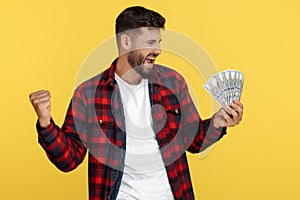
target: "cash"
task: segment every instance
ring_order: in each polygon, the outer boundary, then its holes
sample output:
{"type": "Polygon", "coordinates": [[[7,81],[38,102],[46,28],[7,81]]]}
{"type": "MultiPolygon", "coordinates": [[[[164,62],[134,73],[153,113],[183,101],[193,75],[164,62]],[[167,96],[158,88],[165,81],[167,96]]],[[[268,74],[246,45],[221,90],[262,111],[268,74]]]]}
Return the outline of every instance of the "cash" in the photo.
{"type": "Polygon", "coordinates": [[[236,100],[240,101],[243,86],[244,80],[244,76],[240,71],[227,69],[227,70],[218,73],[212,76],[203,86],[218,103],[223,107],[225,107],[229,105],[234,101],[236,100]]]}

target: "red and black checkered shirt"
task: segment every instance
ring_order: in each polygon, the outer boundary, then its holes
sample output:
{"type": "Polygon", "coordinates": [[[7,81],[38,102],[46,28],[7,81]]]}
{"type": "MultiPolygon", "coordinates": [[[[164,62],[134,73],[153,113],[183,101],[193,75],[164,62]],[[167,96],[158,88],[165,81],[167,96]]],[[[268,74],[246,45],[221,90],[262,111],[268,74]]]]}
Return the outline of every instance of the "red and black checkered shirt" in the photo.
{"type": "MultiPolygon", "coordinates": [[[[59,128],[52,119],[49,128],[43,129],[37,124],[39,142],[46,152],[50,160],[59,169],[65,172],[73,170],[83,161],[88,149],[89,200],[98,200],[116,199],[122,178],[124,165],[124,159],[126,155],[126,132],[123,108],[119,89],[114,75],[116,64],[116,59],[108,69],[78,86],[73,95],[63,126],[59,128]]],[[[219,130],[210,125],[211,119],[201,120],[188,91],[187,85],[183,77],[174,70],[158,65],[154,65],[154,72],[148,82],[152,116],[153,127],[167,173],[172,192],[175,200],[194,200],[194,195],[185,151],[196,153],[200,152],[220,139],[226,132],[226,128],[219,130]]]]}

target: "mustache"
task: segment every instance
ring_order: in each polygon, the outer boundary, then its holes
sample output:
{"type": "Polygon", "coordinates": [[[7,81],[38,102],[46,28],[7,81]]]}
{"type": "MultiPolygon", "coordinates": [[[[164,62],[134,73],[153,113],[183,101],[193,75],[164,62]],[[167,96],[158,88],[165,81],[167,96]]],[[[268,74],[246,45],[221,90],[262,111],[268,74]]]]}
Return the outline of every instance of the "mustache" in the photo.
{"type": "Polygon", "coordinates": [[[154,58],[158,57],[159,54],[153,53],[151,53],[146,56],[147,57],[151,56],[152,57],[156,57],[154,58]]]}

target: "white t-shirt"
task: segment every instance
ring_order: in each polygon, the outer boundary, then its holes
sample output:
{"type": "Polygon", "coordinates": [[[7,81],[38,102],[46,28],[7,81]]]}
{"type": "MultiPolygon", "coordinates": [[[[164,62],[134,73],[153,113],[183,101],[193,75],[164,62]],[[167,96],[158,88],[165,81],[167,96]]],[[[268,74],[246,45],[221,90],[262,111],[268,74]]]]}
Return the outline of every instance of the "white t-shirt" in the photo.
{"type": "Polygon", "coordinates": [[[154,131],[152,127],[152,122],[150,102],[149,98],[148,81],[147,79],[142,79],[138,85],[130,85],[122,79],[116,74],[114,74],[120,90],[124,110],[126,130],[126,151],[123,175],[120,188],[118,193],[117,200],[129,200],[133,199],[140,200],[174,200],[164,164],[161,155],[154,131]]]}

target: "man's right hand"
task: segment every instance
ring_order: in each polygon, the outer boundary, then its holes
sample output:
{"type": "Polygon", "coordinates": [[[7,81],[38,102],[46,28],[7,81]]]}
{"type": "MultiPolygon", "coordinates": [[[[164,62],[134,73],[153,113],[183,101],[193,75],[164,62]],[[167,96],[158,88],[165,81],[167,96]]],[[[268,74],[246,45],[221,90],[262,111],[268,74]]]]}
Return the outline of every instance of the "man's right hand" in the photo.
{"type": "Polygon", "coordinates": [[[50,100],[51,96],[50,97],[50,92],[46,90],[39,90],[41,91],[37,91],[30,94],[29,97],[32,104],[38,117],[38,120],[41,127],[46,128],[50,125],[50,121],[51,117],[50,112],[51,108],[51,104],[50,100]]]}

